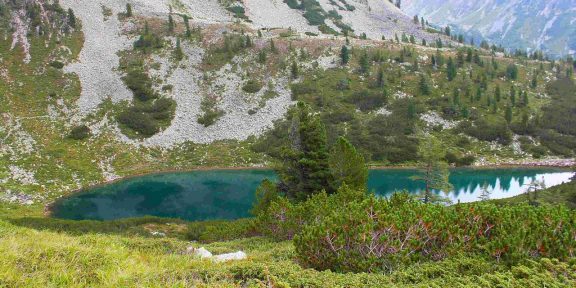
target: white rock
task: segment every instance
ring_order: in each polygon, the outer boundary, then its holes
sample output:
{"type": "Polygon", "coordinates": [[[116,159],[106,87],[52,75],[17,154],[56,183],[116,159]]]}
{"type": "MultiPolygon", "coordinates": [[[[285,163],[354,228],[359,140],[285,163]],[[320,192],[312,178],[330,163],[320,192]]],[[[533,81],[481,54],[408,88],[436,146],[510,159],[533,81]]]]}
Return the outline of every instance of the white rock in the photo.
{"type": "Polygon", "coordinates": [[[189,247],[187,249],[187,254],[192,254],[201,258],[202,259],[207,258],[211,258],[213,257],[212,253],[203,247],[199,248],[189,247]]]}
{"type": "Polygon", "coordinates": [[[242,260],[247,258],[247,254],[242,251],[238,251],[233,253],[229,253],[217,255],[214,255],[209,251],[203,247],[199,248],[195,248],[191,246],[186,249],[186,254],[194,255],[202,259],[210,259],[216,262],[223,262],[233,260],[242,260]]]}
{"type": "Polygon", "coordinates": [[[222,254],[214,256],[214,261],[219,262],[221,262],[233,260],[242,260],[247,258],[247,254],[245,252],[241,251],[236,251],[238,252],[232,253],[222,254]]]}

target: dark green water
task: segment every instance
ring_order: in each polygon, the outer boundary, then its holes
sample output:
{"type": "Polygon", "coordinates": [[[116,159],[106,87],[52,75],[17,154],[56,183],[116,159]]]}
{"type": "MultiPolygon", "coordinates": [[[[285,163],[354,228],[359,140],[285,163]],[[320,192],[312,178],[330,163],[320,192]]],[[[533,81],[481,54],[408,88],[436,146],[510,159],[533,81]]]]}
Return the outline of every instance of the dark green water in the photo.
{"type": "MultiPolygon", "coordinates": [[[[151,175],[128,179],[110,184],[89,189],[56,202],[53,207],[53,217],[69,219],[88,219],[107,220],[148,215],[179,218],[190,220],[223,219],[234,219],[248,216],[254,197],[254,190],[264,178],[276,179],[274,172],[267,170],[213,170],[151,175]]],[[[503,198],[515,196],[525,191],[527,184],[534,180],[544,180],[548,187],[566,182],[574,174],[565,170],[553,169],[457,169],[452,171],[450,181],[456,189],[447,195],[453,201],[469,202],[477,200],[483,183],[487,183],[492,191],[492,198],[503,198]]],[[[370,190],[384,197],[398,190],[406,190],[412,193],[419,193],[423,188],[422,184],[412,181],[409,177],[418,173],[413,170],[388,169],[390,170],[371,170],[368,185],[370,190]]]]}

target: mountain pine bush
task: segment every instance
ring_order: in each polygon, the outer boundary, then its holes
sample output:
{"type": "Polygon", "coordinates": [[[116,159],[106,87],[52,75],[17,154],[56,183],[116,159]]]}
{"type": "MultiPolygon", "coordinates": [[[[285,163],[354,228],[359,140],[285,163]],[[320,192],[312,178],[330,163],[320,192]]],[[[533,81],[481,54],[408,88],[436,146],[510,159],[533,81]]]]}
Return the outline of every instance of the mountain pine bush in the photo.
{"type": "MultiPolygon", "coordinates": [[[[299,261],[316,269],[345,272],[392,271],[411,264],[429,261],[436,261],[459,255],[465,255],[492,258],[499,262],[515,263],[527,258],[547,257],[568,260],[576,255],[576,215],[565,207],[533,207],[526,205],[499,207],[494,204],[480,203],[453,206],[427,205],[414,200],[405,194],[398,194],[389,199],[384,199],[371,196],[361,201],[341,202],[336,206],[331,206],[334,202],[326,200],[326,204],[310,203],[302,206],[310,205],[321,210],[308,209],[306,214],[296,215],[296,221],[285,221],[285,223],[303,223],[300,232],[295,234],[294,242],[299,261]],[[312,215],[316,210],[322,213],[312,215]],[[309,221],[298,221],[304,218],[309,221]]],[[[284,215],[294,217],[289,212],[284,215]]]]}

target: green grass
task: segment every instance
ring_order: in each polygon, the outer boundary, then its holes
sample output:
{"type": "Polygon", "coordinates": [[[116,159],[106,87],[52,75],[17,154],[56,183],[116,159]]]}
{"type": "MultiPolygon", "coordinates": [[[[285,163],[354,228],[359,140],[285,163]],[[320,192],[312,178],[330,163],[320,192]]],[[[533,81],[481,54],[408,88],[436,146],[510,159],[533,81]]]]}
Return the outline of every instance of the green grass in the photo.
{"type": "Polygon", "coordinates": [[[275,242],[259,237],[207,244],[190,243],[176,238],[155,238],[136,235],[119,235],[105,231],[74,234],[26,227],[13,222],[13,220],[0,220],[0,286],[13,287],[229,287],[265,287],[269,285],[276,287],[498,287],[570,287],[576,285],[576,267],[572,264],[564,263],[549,259],[527,260],[517,265],[509,267],[479,258],[456,257],[438,262],[417,264],[391,274],[365,273],[340,274],[328,271],[318,271],[300,266],[295,260],[294,248],[290,242],[275,242]],[[203,246],[215,254],[244,250],[248,255],[248,260],[220,263],[197,259],[183,253],[188,245],[196,247],[203,246]]]}

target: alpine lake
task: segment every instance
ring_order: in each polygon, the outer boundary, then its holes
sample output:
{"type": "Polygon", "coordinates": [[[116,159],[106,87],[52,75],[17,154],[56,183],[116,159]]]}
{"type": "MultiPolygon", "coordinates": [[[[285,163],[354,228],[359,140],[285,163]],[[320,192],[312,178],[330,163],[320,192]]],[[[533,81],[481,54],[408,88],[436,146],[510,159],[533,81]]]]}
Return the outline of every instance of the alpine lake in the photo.
{"type": "MultiPolygon", "coordinates": [[[[60,199],[51,205],[51,216],[58,218],[80,220],[109,220],[132,217],[151,216],[178,218],[194,221],[216,219],[236,219],[250,216],[249,212],[255,198],[255,191],[263,179],[278,180],[273,170],[248,169],[246,170],[210,170],[154,174],[129,178],[103,185],[88,188],[60,199]]],[[[574,173],[564,169],[548,168],[509,168],[487,169],[458,168],[451,170],[449,182],[454,186],[454,190],[448,193],[440,192],[454,203],[478,201],[483,186],[487,185],[493,199],[512,197],[524,193],[533,180],[542,181],[549,187],[568,182],[574,173]]],[[[407,191],[411,193],[421,193],[424,187],[423,183],[414,181],[410,177],[418,174],[417,170],[405,169],[384,169],[380,170],[370,170],[368,186],[370,192],[386,197],[398,191],[407,191]]]]}

